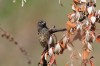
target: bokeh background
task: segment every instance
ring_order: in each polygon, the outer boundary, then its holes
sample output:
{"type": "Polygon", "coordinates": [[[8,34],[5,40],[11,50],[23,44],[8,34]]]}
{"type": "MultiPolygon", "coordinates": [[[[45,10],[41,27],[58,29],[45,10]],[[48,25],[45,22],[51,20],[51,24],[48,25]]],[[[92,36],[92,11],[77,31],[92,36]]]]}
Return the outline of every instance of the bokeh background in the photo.
{"type": "MultiPolygon", "coordinates": [[[[41,53],[43,49],[39,43],[38,41],[37,28],[37,22],[40,20],[45,20],[47,23],[48,27],[52,27],[54,24],[56,27],[57,28],[64,28],[66,26],[65,24],[67,20],[67,14],[71,12],[72,11],[71,8],[72,0],[61,0],[62,4],[63,2],[63,7],[62,7],[58,4],[58,0],[27,0],[27,1],[24,6],[25,7],[21,7],[21,0],[16,0],[16,3],[13,3],[12,0],[0,0],[0,27],[1,27],[6,31],[13,35],[16,40],[18,41],[21,46],[23,46],[32,57],[32,64],[30,65],[27,64],[27,60],[25,56],[21,53],[18,47],[4,38],[0,37],[0,66],[37,66],[37,64],[40,58],[41,53]]],[[[94,52],[93,50],[92,55],[94,55],[95,59],[94,58],[95,66],[99,66],[100,64],[100,43],[95,42],[93,45],[94,47],[94,52]]],[[[69,53],[71,53],[67,50],[65,50],[63,55],[61,55],[57,56],[57,62],[58,66],[65,66],[66,63],[69,59],[69,53]]],[[[82,50],[78,48],[81,47],[81,42],[78,40],[77,39],[74,43],[77,48],[81,51],[82,50]]],[[[65,32],[61,32],[56,34],[58,38],[59,40],[65,32]]],[[[95,9],[100,9],[100,0],[97,0],[97,8],[95,9]]],[[[100,24],[97,24],[97,28],[100,28],[100,24]]],[[[80,61],[79,61],[75,63],[79,65],[80,61]]],[[[97,32],[98,33],[100,33],[99,29],[97,32]]]]}

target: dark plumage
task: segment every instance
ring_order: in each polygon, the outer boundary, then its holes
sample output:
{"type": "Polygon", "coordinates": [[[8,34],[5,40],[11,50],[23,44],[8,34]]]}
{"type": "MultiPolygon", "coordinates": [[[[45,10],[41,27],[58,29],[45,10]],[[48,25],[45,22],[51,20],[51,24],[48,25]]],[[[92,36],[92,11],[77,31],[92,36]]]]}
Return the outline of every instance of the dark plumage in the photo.
{"type": "Polygon", "coordinates": [[[50,33],[48,27],[46,26],[46,22],[44,21],[39,21],[37,25],[38,29],[38,31],[39,41],[42,47],[46,47],[50,36],[50,33]]]}
{"type": "Polygon", "coordinates": [[[40,20],[37,24],[38,31],[39,41],[43,48],[46,48],[48,43],[48,41],[50,37],[50,35],[56,32],[65,31],[66,31],[66,28],[62,29],[55,29],[55,25],[54,27],[50,29],[46,26],[46,22],[42,20],[40,20]]]}

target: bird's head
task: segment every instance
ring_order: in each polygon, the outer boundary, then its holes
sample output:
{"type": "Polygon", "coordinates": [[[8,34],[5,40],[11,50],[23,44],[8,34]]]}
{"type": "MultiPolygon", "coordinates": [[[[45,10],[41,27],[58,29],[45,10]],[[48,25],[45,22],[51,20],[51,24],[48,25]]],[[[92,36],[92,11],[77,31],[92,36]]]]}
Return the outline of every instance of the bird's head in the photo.
{"type": "Polygon", "coordinates": [[[38,25],[37,23],[38,26],[44,28],[42,27],[46,27],[46,22],[42,20],[38,21],[38,25]]]}

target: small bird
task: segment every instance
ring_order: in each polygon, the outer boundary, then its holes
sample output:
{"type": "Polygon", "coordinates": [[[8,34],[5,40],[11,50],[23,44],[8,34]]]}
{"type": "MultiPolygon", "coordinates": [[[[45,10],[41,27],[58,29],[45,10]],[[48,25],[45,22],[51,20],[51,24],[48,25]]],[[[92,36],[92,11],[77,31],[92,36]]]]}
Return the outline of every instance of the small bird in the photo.
{"type": "MultiPolygon", "coordinates": [[[[56,29],[54,25],[52,28],[48,28],[46,24],[46,21],[42,20],[40,20],[39,22],[38,20],[37,27],[38,31],[39,41],[41,45],[44,49],[44,51],[48,50],[48,42],[50,38],[50,36],[54,33],[64,31],[66,31],[66,28],[60,29],[56,29]]],[[[56,42],[55,41],[55,43],[56,43],[56,42]]]]}

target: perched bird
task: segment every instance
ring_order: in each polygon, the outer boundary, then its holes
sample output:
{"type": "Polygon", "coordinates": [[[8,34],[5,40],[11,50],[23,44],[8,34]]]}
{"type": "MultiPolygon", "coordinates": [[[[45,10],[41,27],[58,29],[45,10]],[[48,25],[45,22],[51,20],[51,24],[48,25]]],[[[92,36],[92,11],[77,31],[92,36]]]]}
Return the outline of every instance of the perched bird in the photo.
{"type": "Polygon", "coordinates": [[[42,47],[46,47],[50,36],[50,33],[48,27],[46,26],[46,22],[44,21],[39,21],[37,25],[38,31],[39,41],[42,47]]]}
{"type": "Polygon", "coordinates": [[[66,28],[60,29],[56,29],[54,25],[54,27],[49,29],[47,26],[45,21],[42,20],[38,21],[37,26],[38,31],[39,41],[41,45],[44,49],[45,52],[48,48],[48,43],[50,36],[54,33],[62,31],[66,31],[66,28]]]}

